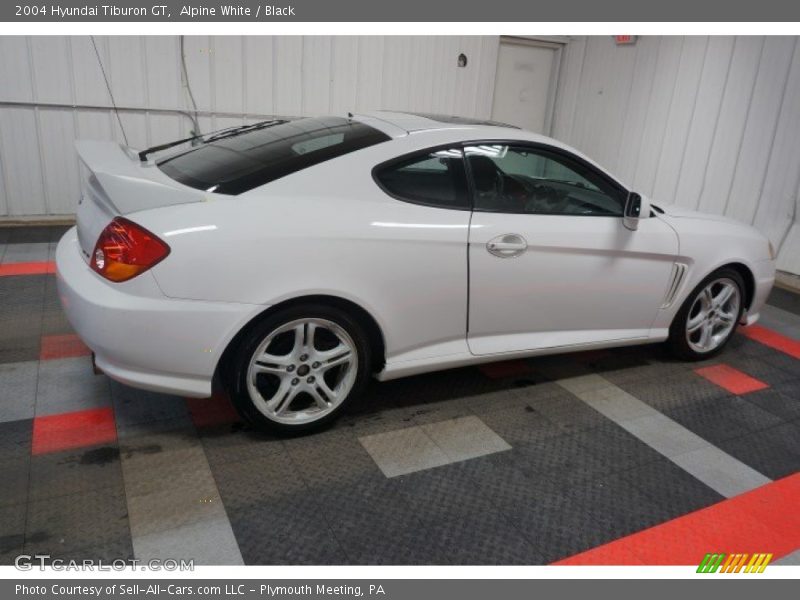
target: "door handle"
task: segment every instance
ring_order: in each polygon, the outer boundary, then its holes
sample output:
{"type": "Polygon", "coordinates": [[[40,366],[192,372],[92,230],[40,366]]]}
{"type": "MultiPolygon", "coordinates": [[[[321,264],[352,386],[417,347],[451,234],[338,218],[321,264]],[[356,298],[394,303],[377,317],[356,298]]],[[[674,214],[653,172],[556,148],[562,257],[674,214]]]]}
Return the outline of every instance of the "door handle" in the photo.
{"type": "Polygon", "coordinates": [[[516,257],[524,253],[527,248],[527,242],[523,237],[517,234],[504,234],[491,239],[486,245],[487,251],[493,255],[502,258],[516,257]]]}

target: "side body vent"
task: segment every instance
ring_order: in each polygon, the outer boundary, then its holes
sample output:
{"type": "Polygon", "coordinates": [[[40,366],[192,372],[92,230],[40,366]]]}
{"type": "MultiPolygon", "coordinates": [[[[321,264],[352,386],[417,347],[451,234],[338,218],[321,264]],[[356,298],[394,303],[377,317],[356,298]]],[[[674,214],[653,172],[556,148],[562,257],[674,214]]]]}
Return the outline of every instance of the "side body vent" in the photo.
{"type": "Polygon", "coordinates": [[[670,307],[674,301],[677,294],[680,289],[689,267],[683,263],[674,263],[668,288],[660,309],[665,309],[670,307]]]}

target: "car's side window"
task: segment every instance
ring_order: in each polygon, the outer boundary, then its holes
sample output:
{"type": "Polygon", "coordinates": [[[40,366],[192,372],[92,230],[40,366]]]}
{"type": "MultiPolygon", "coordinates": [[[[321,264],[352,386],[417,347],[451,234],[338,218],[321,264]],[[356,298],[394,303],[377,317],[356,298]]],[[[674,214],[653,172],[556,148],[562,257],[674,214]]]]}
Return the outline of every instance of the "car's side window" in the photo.
{"type": "Polygon", "coordinates": [[[442,208],[457,209],[471,209],[462,150],[455,148],[438,150],[415,155],[379,168],[375,171],[375,179],[386,192],[400,200],[442,208]]]}
{"type": "Polygon", "coordinates": [[[573,160],[563,154],[545,148],[491,144],[467,146],[465,151],[473,184],[475,210],[497,212],[532,214],[550,214],[584,216],[622,216],[625,202],[625,191],[613,184],[589,166],[578,160],[573,160]]]}

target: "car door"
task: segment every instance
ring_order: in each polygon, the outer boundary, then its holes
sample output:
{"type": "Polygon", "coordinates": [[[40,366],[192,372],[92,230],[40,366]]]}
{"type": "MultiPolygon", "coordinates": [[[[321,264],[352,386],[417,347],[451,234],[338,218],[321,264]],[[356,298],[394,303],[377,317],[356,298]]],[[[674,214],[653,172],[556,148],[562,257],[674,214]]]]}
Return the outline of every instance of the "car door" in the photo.
{"type": "Polygon", "coordinates": [[[635,232],[624,227],[622,217],[627,191],[595,167],[575,155],[549,146],[508,143],[469,144],[465,149],[474,198],[474,208],[469,235],[469,310],[468,341],[471,353],[480,355],[647,337],[664,297],[679,244],[675,232],[658,218],[644,218],[635,232]]]}
{"type": "Polygon", "coordinates": [[[370,205],[368,238],[358,245],[366,267],[357,272],[361,278],[367,277],[368,287],[374,290],[369,296],[380,298],[373,305],[378,306],[390,361],[409,364],[417,361],[465,351],[468,296],[467,242],[471,215],[471,203],[465,171],[462,149],[457,145],[417,150],[379,165],[373,171],[373,178],[384,193],[386,201],[370,205]]]}

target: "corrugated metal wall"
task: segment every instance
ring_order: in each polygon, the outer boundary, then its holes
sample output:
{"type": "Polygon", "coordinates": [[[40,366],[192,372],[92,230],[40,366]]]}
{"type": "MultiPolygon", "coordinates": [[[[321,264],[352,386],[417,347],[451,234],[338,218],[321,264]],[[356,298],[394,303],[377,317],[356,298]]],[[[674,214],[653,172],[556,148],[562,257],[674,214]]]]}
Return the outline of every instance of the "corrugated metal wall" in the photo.
{"type": "MultiPolygon", "coordinates": [[[[206,132],[270,115],[308,115],[387,108],[489,117],[491,110],[498,43],[497,37],[299,37],[185,37],[186,68],[200,115],[201,130],[206,132]],[[463,52],[470,58],[466,68],[457,68],[457,56],[463,52]]],[[[0,217],[71,214],[76,208],[80,177],[73,142],[76,138],[123,140],[90,37],[0,37],[0,102],[15,102],[16,106],[0,105],[0,217]]],[[[141,148],[190,135],[191,119],[174,112],[191,108],[182,84],[179,37],[118,36],[96,38],[97,47],[118,106],[136,110],[121,110],[121,117],[130,145],[141,148]]]]}
{"type": "Polygon", "coordinates": [[[640,37],[634,46],[616,46],[611,36],[572,39],[564,51],[552,135],[584,151],[640,191],[660,201],[730,216],[758,227],[780,248],[779,269],[800,274],[800,136],[800,45],[797,37],[640,37]]]}
{"type": "MultiPolygon", "coordinates": [[[[586,152],[640,190],[662,201],[729,215],[759,227],[780,247],[780,269],[800,274],[800,227],[797,223],[800,188],[800,46],[795,37],[640,37],[634,46],[616,46],[610,36],[571,39],[563,52],[551,134],[586,152]]],[[[187,68],[204,132],[272,114],[313,114],[374,109],[400,109],[490,117],[499,39],[495,37],[185,37],[187,68]],[[469,58],[467,69],[456,68],[456,58],[463,51],[469,58]]],[[[0,217],[70,214],[74,211],[80,179],[72,143],[75,138],[122,139],[89,37],[41,37],[0,37],[0,102],[17,102],[17,106],[0,106],[0,217]]],[[[179,38],[175,37],[97,37],[97,45],[118,105],[136,109],[120,113],[131,145],[143,147],[190,134],[191,120],[174,112],[191,108],[181,78],[179,38]]]]}

